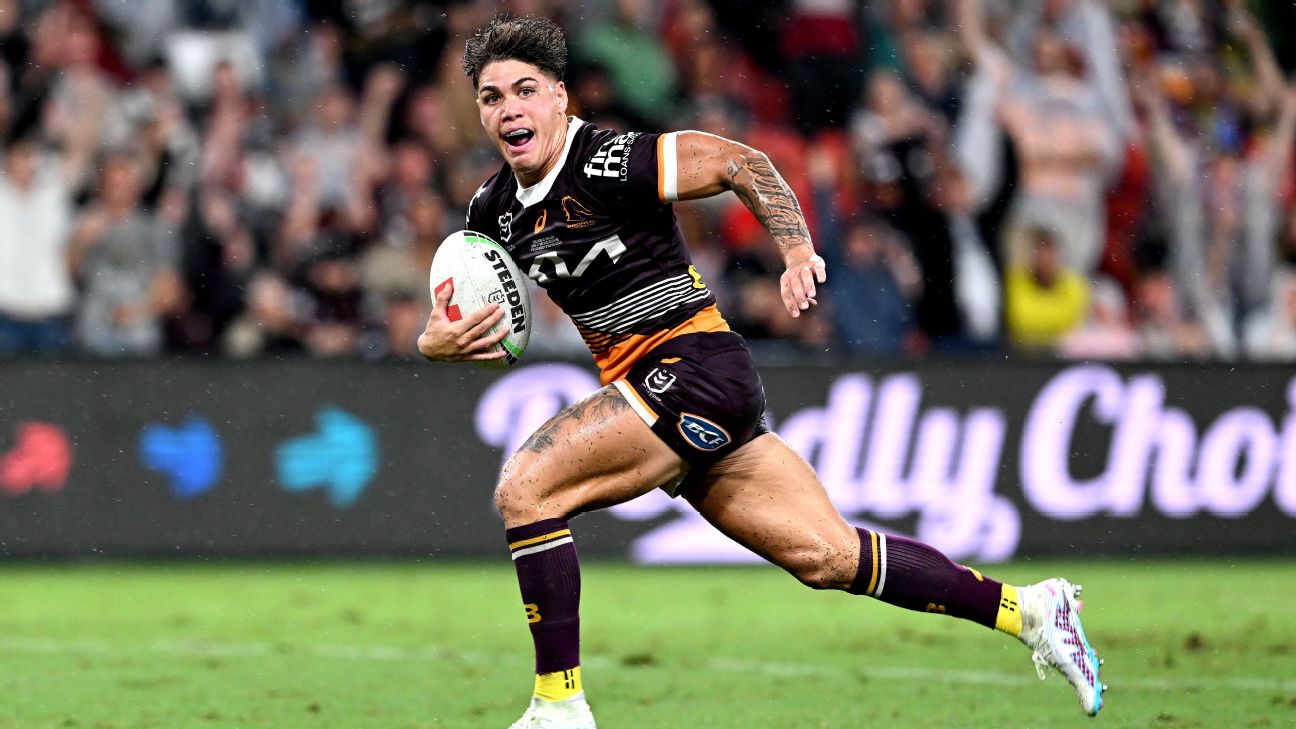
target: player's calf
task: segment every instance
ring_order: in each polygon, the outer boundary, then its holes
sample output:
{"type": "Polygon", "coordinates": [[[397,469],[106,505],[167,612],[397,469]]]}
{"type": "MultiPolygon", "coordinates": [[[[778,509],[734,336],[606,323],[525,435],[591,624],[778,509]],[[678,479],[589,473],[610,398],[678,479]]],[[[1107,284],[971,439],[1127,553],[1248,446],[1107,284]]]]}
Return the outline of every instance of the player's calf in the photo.
{"type": "Polygon", "coordinates": [[[859,529],[861,546],[857,575],[847,590],[854,594],[867,595],[902,608],[923,612],[938,613],[966,619],[1017,636],[1021,629],[1021,616],[1016,588],[986,577],[976,570],[954,563],[933,547],[908,538],[859,529]]]}

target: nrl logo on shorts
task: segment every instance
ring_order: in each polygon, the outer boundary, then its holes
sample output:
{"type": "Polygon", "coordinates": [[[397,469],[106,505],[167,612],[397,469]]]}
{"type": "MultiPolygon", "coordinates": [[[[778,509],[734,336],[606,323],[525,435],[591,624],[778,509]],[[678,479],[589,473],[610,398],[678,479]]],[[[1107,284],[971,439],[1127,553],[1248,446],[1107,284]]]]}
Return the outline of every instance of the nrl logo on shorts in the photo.
{"type": "Polygon", "coordinates": [[[654,368],[645,378],[643,383],[646,389],[655,394],[661,394],[671,387],[677,379],[675,374],[662,370],[659,368],[654,368]]]}
{"type": "Polygon", "coordinates": [[[721,426],[702,417],[687,413],[682,413],[677,427],[682,436],[694,447],[704,451],[713,451],[731,442],[731,437],[721,426]]]}

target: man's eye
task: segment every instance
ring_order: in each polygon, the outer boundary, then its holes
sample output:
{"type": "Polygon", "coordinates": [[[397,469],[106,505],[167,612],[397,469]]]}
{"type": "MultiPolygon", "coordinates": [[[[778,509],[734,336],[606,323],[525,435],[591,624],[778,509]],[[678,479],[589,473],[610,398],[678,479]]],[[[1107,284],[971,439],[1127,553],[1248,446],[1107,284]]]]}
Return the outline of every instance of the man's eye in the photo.
{"type": "Polygon", "coordinates": [[[524,97],[534,95],[536,89],[528,88],[523,88],[519,93],[519,95],[524,97]]]}
{"type": "Polygon", "coordinates": [[[491,105],[495,104],[499,100],[499,96],[491,94],[483,98],[483,102],[486,104],[491,105]]]}

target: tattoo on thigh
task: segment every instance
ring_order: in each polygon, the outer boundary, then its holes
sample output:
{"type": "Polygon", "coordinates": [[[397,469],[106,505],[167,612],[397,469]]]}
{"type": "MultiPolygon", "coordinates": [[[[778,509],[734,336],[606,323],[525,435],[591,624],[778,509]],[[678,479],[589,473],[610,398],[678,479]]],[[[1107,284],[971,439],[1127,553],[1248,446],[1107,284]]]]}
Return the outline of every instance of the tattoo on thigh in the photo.
{"type": "Polygon", "coordinates": [[[615,388],[608,386],[598,391],[586,398],[564,409],[539,428],[524,443],[520,449],[536,453],[541,453],[554,445],[555,439],[560,430],[573,421],[582,421],[603,419],[619,413],[629,408],[629,404],[615,388]]]}

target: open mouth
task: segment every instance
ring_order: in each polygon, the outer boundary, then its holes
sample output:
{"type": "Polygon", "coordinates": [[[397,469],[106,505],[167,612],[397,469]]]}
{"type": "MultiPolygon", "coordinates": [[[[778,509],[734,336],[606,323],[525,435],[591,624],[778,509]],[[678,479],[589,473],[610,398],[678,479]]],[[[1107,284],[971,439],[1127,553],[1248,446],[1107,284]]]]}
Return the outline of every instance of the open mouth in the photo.
{"type": "Polygon", "coordinates": [[[511,131],[503,135],[504,141],[512,147],[519,148],[523,146],[534,137],[534,131],[526,128],[520,128],[511,131]]]}

